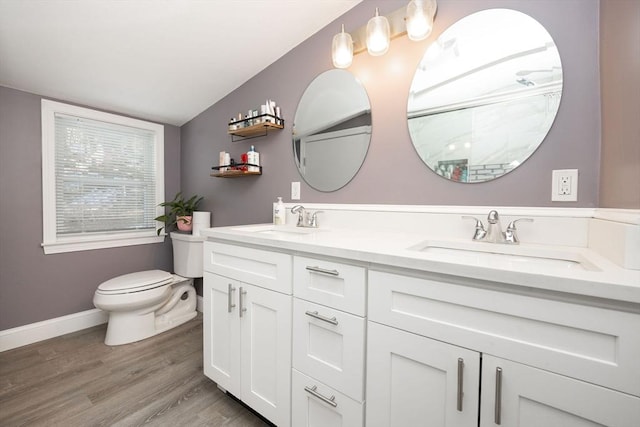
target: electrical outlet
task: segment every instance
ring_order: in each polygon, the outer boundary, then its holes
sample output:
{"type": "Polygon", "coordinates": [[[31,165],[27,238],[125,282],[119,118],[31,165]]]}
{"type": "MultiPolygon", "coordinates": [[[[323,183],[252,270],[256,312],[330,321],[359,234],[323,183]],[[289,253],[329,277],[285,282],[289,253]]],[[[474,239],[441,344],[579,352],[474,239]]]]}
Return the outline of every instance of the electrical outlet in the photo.
{"type": "Polygon", "coordinates": [[[578,177],[578,169],[567,169],[565,170],[553,170],[552,175],[552,194],[551,201],[577,201],[578,177]]]}
{"type": "Polygon", "coordinates": [[[294,200],[300,200],[300,182],[292,182],[291,185],[291,199],[294,200]]]}

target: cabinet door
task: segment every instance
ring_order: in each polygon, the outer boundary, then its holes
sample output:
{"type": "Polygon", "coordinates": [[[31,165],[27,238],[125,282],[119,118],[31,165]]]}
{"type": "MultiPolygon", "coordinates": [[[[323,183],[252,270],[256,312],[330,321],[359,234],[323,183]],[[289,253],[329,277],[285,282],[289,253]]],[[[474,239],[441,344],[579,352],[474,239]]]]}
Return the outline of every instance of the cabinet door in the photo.
{"type": "Polygon", "coordinates": [[[205,271],[203,282],[204,315],[203,324],[203,349],[204,354],[203,367],[205,375],[213,380],[220,386],[236,396],[240,396],[240,326],[237,302],[240,283],[205,271]]]}
{"type": "Polygon", "coordinates": [[[291,346],[291,327],[292,297],[252,285],[241,283],[239,290],[239,304],[242,342],[241,363],[242,401],[279,427],[286,427],[290,425],[291,346]]]}
{"type": "Polygon", "coordinates": [[[613,427],[628,427],[637,426],[640,419],[640,398],[588,383],[502,359],[485,355],[482,364],[482,379],[481,427],[489,427],[497,425],[527,427],[590,427],[603,425],[613,427]]]}
{"type": "Polygon", "coordinates": [[[381,426],[394,427],[401,426],[456,427],[477,426],[478,414],[480,359],[479,353],[440,342],[372,322],[368,322],[367,381],[366,426],[371,427],[381,426]]]}
{"type": "Polygon", "coordinates": [[[293,369],[292,380],[292,426],[297,427],[363,427],[363,404],[354,400],[334,389],[293,369]]]}

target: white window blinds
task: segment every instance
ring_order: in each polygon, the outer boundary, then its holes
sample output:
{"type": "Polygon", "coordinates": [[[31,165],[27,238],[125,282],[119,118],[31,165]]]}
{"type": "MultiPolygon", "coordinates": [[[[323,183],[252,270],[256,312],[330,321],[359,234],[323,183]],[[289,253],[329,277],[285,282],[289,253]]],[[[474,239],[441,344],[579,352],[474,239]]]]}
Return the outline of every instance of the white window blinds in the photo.
{"type": "Polygon", "coordinates": [[[55,113],[56,231],[58,235],[74,233],[125,231],[141,229],[155,229],[156,205],[161,202],[155,198],[155,178],[156,174],[154,133],[147,130],[55,113]]]}
{"type": "Polygon", "coordinates": [[[47,100],[42,100],[43,244],[45,254],[162,242],[165,237],[157,235],[156,230],[161,224],[153,219],[165,211],[158,205],[164,200],[164,126],[153,123],[47,100]]]}

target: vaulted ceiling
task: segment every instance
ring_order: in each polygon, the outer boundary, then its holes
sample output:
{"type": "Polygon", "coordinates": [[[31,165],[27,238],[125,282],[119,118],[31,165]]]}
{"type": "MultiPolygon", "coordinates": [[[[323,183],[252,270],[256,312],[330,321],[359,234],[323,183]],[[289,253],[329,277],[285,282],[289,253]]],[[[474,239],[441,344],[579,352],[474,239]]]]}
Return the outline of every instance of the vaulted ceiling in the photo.
{"type": "Polygon", "coordinates": [[[228,94],[309,37],[363,0],[46,0],[0,0],[0,85],[42,95],[175,125],[183,124],[228,94]]]}

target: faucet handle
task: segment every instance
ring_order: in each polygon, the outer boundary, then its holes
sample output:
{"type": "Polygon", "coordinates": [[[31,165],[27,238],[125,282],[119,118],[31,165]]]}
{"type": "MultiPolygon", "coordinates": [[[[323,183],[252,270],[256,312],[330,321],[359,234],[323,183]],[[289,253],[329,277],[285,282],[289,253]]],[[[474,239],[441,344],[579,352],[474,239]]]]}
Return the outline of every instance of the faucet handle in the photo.
{"type": "Polygon", "coordinates": [[[473,216],[462,215],[462,219],[470,219],[475,221],[476,222],[475,227],[475,231],[472,240],[482,240],[486,235],[486,230],[481,220],[473,216]]]}
{"type": "Polygon", "coordinates": [[[516,223],[520,221],[527,222],[534,222],[534,219],[530,218],[520,218],[510,222],[507,227],[504,234],[506,243],[516,244],[520,243],[518,238],[517,235],[516,223]]]}
{"type": "Polygon", "coordinates": [[[324,211],[314,211],[309,219],[309,227],[316,228],[318,227],[317,216],[317,214],[322,213],[324,213],[324,211]]]}

